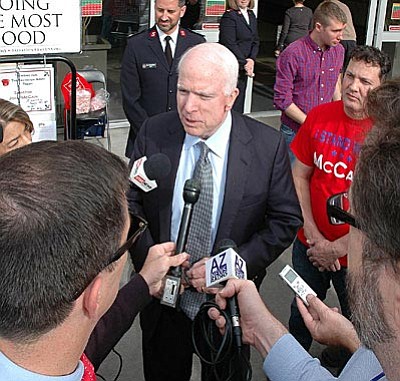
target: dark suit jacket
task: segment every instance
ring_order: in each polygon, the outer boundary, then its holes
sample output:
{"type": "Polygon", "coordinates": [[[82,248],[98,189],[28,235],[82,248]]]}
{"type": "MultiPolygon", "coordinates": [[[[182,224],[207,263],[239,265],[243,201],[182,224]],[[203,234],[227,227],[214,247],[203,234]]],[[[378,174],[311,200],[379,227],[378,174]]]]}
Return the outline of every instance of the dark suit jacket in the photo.
{"type": "Polygon", "coordinates": [[[257,21],[253,11],[248,10],[250,24],[248,24],[240,10],[229,9],[225,12],[220,21],[219,43],[220,43],[230,49],[237,59],[242,70],[246,63],[246,59],[251,57],[255,62],[259,49],[259,39],[257,29],[257,21]]]}
{"type": "MultiPolygon", "coordinates": [[[[249,279],[264,277],[266,269],[292,242],[302,222],[301,212],[293,182],[286,144],[280,133],[272,128],[245,116],[232,112],[233,118],[228,158],[227,175],[224,200],[217,234],[215,242],[228,238],[233,240],[238,245],[241,255],[247,263],[249,279]]],[[[150,245],[170,240],[171,205],[176,174],[185,133],[178,116],[177,112],[168,112],[150,118],[143,124],[136,141],[132,161],[145,155],[148,157],[160,151],[169,157],[172,167],[170,175],[158,182],[158,188],[146,194],[136,188],[131,188],[128,197],[130,207],[149,221],[149,231],[143,235],[134,251],[133,260],[137,271],[141,268],[150,245]]]]}
{"type": "MultiPolygon", "coordinates": [[[[247,263],[248,278],[253,280],[259,285],[266,273],[266,268],[291,244],[302,221],[301,212],[293,182],[286,144],[280,132],[251,118],[232,112],[232,125],[224,200],[215,243],[223,239],[231,239],[237,244],[240,254],[247,263]]],[[[131,162],[144,155],[149,156],[161,152],[167,155],[171,162],[170,176],[158,181],[158,188],[146,194],[133,186],[128,194],[129,207],[149,221],[149,228],[139,240],[132,253],[132,259],[137,271],[142,267],[149,247],[154,244],[170,240],[171,205],[176,174],[185,133],[177,112],[167,112],[147,119],[140,130],[135,143],[135,147],[131,162]]],[[[142,314],[141,322],[144,340],[150,339],[160,313],[159,300],[155,300],[142,314]]]]}
{"type": "Polygon", "coordinates": [[[130,37],[123,58],[121,72],[121,88],[124,111],[130,124],[130,131],[126,149],[126,157],[131,156],[136,135],[145,119],[150,116],[167,111],[176,110],[177,65],[180,57],[189,48],[205,41],[204,37],[194,32],[181,28],[179,30],[173,65],[169,67],[155,27],[130,37]]]}

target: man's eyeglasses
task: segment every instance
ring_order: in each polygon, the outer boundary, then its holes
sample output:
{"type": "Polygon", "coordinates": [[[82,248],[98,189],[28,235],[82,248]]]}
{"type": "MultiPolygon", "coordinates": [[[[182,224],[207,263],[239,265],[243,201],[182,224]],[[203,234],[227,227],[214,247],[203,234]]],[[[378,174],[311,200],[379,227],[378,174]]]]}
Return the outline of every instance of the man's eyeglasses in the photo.
{"type": "MultiPolygon", "coordinates": [[[[148,222],[140,216],[130,213],[130,226],[128,238],[126,242],[113,254],[103,267],[103,270],[109,266],[113,263],[119,260],[132,246],[140,236],[146,229],[148,225],[148,222]]],[[[86,288],[90,283],[94,279],[91,279],[85,286],[83,289],[75,293],[73,300],[76,300],[86,288]]]]}
{"type": "Polygon", "coordinates": [[[104,268],[105,268],[120,259],[124,254],[128,250],[129,250],[139,237],[146,229],[149,223],[141,217],[137,215],[130,214],[130,219],[131,223],[130,227],[129,234],[127,241],[116,251],[107,263],[104,268]]]}
{"type": "Polygon", "coordinates": [[[330,223],[334,225],[338,225],[346,223],[358,229],[360,228],[359,224],[354,216],[350,213],[348,211],[350,207],[349,203],[348,194],[347,192],[341,192],[343,193],[336,194],[330,197],[327,202],[327,211],[330,223]]]}

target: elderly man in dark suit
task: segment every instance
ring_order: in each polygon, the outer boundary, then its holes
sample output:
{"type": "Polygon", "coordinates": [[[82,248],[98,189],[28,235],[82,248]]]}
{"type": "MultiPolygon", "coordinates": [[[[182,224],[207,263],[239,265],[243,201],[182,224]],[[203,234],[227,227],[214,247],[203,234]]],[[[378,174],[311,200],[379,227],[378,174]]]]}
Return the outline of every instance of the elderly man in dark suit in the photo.
{"type": "MultiPolygon", "coordinates": [[[[230,110],[239,92],[236,86],[238,66],[235,56],[224,46],[214,43],[207,43],[196,46],[184,54],[179,65],[178,91],[177,98],[178,111],[165,113],[149,118],[143,125],[137,137],[132,160],[162,152],[169,157],[172,167],[170,176],[158,182],[158,188],[146,194],[134,188],[128,196],[130,207],[149,221],[149,231],[138,243],[132,257],[138,270],[146,258],[147,248],[154,243],[169,240],[176,241],[183,206],[182,193],[185,180],[197,176],[197,166],[201,160],[202,165],[209,168],[208,179],[212,181],[212,202],[207,210],[199,211],[206,198],[208,183],[200,176],[202,188],[199,201],[195,205],[186,250],[191,256],[191,266],[186,274],[193,292],[187,289],[181,296],[181,307],[183,312],[164,306],[156,299],[141,315],[145,380],[190,380],[193,349],[191,339],[191,323],[196,312],[187,307],[187,299],[195,298],[199,305],[204,298],[205,274],[205,257],[210,256],[221,239],[232,239],[237,244],[240,254],[247,263],[248,277],[259,285],[266,274],[266,269],[291,243],[302,221],[301,212],[293,183],[286,145],[280,133],[270,127],[230,110]],[[200,256],[195,251],[193,242],[202,234],[206,224],[212,229],[208,238],[200,240],[201,248],[200,256]],[[193,221],[204,215],[209,211],[209,220],[200,224],[198,231],[192,232],[193,221]]],[[[209,375],[202,379],[211,380],[209,375]]]]}
{"type": "Polygon", "coordinates": [[[179,21],[186,11],[185,0],[155,0],[155,8],[156,26],[135,35],[129,39],[123,58],[121,73],[121,86],[124,111],[130,123],[130,130],[126,148],[126,156],[131,157],[136,136],[142,124],[147,117],[166,111],[176,110],[176,86],[177,80],[176,67],[180,57],[189,48],[205,41],[204,37],[191,31],[179,27],[179,21]]]}

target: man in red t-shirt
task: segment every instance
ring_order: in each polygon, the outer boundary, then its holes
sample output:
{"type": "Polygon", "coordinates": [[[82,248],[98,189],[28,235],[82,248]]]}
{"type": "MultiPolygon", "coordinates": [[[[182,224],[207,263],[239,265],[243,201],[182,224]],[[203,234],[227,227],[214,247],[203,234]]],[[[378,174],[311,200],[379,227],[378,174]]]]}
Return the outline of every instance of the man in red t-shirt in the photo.
{"type": "MultiPolygon", "coordinates": [[[[353,179],[355,166],[361,145],[372,126],[372,120],[367,117],[364,104],[369,91],[379,85],[390,70],[391,65],[387,56],[376,48],[364,46],[355,49],[343,79],[342,90],[342,100],[321,105],[311,110],[291,146],[292,150],[296,157],[293,172],[296,188],[302,209],[304,225],[299,231],[293,247],[293,266],[299,274],[314,290],[320,299],[324,300],[331,281],[336,290],[343,314],[349,318],[345,277],[347,265],[347,242],[349,229],[347,225],[330,226],[326,210],[327,199],[334,194],[347,191],[353,179]]],[[[308,350],[312,342],[312,338],[306,327],[294,301],[292,305],[289,329],[295,338],[308,350]]]]}

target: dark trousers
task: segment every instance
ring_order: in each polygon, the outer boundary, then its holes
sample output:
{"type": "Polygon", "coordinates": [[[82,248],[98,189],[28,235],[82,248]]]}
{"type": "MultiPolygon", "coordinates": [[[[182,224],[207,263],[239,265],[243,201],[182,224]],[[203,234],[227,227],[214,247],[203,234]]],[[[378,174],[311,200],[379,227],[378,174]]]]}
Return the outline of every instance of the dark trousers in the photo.
{"type": "MultiPolygon", "coordinates": [[[[311,263],[306,255],[307,247],[296,238],[293,247],[293,252],[292,256],[293,266],[295,270],[316,293],[321,300],[325,299],[331,283],[332,282],[338,297],[340,303],[342,314],[349,319],[350,314],[347,297],[346,282],[346,277],[347,269],[343,268],[336,272],[327,271],[321,272],[315,267],[311,263]]],[[[289,322],[289,331],[299,342],[308,352],[312,342],[312,337],[304,323],[296,304],[296,299],[294,299],[291,306],[291,314],[289,322]]]]}
{"type": "MultiPolygon", "coordinates": [[[[141,313],[141,322],[143,338],[142,342],[144,375],[146,381],[189,381],[191,376],[193,355],[194,351],[192,341],[192,321],[182,312],[177,312],[176,309],[160,305],[157,299],[141,313]],[[158,320],[154,321],[157,316],[159,316],[158,320]],[[155,324],[148,324],[153,321],[155,324]]],[[[213,373],[209,367],[202,365],[202,381],[215,381],[213,373]]],[[[246,347],[246,353],[249,359],[250,352],[248,347],[246,347]]],[[[235,378],[234,376],[233,381],[240,381],[244,378],[235,378]]],[[[227,365],[221,364],[222,369],[227,365]]]]}
{"type": "Polygon", "coordinates": [[[239,94],[235,101],[234,105],[233,106],[233,110],[243,114],[244,110],[245,96],[247,84],[247,76],[244,71],[240,70],[237,86],[239,90],[239,94]]]}

